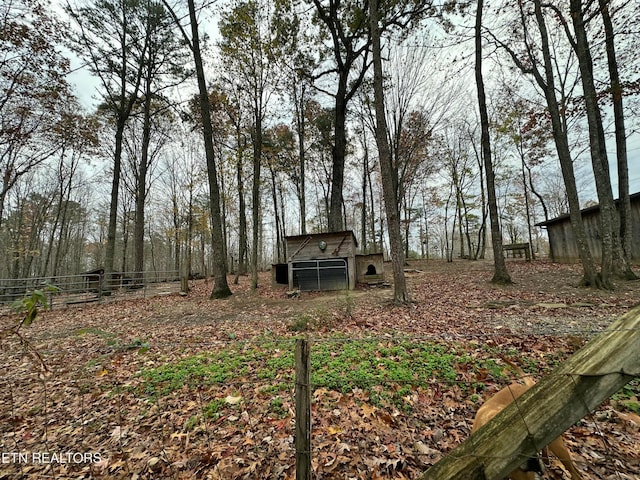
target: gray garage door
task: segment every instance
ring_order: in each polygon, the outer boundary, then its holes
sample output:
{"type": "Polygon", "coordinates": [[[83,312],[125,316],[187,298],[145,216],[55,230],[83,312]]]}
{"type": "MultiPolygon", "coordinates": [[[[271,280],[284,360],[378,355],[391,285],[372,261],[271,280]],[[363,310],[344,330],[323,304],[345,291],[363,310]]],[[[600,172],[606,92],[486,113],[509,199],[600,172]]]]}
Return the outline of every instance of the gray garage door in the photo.
{"type": "Polygon", "coordinates": [[[303,291],[332,290],[340,290],[348,288],[348,266],[346,258],[337,258],[335,259],[323,259],[299,261],[292,264],[293,286],[303,291]]]}

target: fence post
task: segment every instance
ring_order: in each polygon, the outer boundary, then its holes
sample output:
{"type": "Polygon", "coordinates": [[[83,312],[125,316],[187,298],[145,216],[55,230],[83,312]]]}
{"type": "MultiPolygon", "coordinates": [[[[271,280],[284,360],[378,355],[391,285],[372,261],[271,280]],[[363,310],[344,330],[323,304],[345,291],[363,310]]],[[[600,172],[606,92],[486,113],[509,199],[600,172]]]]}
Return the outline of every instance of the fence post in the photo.
{"type": "Polygon", "coordinates": [[[311,480],[311,410],[310,379],[309,356],[309,342],[305,339],[298,339],[296,343],[295,360],[296,364],[295,371],[295,401],[296,407],[295,436],[296,458],[296,480],[311,480]]]}

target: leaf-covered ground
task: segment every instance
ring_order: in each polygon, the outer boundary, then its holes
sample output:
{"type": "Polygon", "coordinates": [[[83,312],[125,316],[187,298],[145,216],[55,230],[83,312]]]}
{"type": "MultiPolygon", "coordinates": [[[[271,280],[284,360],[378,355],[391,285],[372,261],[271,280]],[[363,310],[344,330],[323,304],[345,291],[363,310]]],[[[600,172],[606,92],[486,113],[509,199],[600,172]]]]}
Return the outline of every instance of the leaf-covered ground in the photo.
{"type": "MultiPolygon", "coordinates": [[[[174,295],[55,309],[44,313],[22,334],[39,353],[47,371],[15,336],[2,335],[0,349],[0,479],[34,478],[221,479],[295,479],[293,352],[296,338],[304,336],[312,341],[312,451],[314,478],[331,479],[413,478],[469,436],[472,417],[482,401],[517,376],[499,357],[506,355],[536,377],[543,375],[640,300],[640,282],[620,282],[613,293],[576,288],[580,279],[577,267],[540,262],[509,262],[514,286],[492,287],[490,263],[461,261],[451,264],[436,262],[413,263],[407,272],[413,304],[407,307],[390,306],[388,288],[364,288],[348,293],[305,293],[289,299],[284,288],[272,288],[265,272],[259,292],[250,292],[248,278],[241,278],[230,300],[208,300],[211,283],[195,282],[189,296],[174,295]]],[[[585,479],[640,479],[640,424],[637,381],[565,434],[565,439],[585,479]]],[[[557,461],[551,460],[545,478],[568,478],[557,461]]],[[[1,329],[15,323],[17,317],[0,316],[1,329]]]]}

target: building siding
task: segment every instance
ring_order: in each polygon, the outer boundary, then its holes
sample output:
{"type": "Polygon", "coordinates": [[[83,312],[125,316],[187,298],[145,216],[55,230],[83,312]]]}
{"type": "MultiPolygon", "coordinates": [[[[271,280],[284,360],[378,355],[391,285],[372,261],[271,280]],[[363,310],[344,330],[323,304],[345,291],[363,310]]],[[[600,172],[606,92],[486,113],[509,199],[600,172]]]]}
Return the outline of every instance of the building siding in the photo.
{"type": "MultiPolygon", "coordinates": [[[[570,221],[569,215],[565,215],[536,224],[547,229],[549,239],[550,257],[554,262],[563,263],[574,263],[579,262],[579,256],[574,234],[570,221]]],[[[587,243],[593,256],[597,261],[601,256],[601,235],[599,221],[599,206],[594,206],[582,210],[582,216],[587,236],[587,243]]],[[[640,193],[631,195],[631,224],[632,228],[631,261],[635,263],[640,262],[640,193]]]]}

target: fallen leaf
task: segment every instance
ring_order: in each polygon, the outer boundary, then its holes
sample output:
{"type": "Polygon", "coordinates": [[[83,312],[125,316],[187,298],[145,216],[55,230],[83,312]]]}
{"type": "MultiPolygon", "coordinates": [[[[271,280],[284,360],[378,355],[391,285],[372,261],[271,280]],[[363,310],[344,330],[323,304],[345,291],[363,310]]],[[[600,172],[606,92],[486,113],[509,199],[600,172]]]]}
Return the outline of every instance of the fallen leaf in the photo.
{"type": "Polygon", "coordinates": [[[225,401],[227,404],[234,405],[238,404],[242,401],[242,397],[240,396],[234,396],[228,395],[225,399],[225,401]]]}

